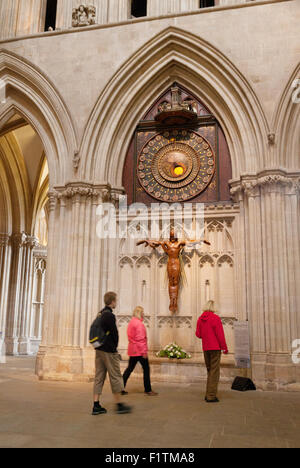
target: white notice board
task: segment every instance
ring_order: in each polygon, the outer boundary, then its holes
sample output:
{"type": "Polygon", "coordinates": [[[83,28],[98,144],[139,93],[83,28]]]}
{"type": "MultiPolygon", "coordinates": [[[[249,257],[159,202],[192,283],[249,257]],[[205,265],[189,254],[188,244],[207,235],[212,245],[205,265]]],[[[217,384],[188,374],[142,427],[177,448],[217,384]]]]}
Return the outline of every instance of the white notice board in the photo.
{"type": "Polygon", "coordinates": [[[251,368],[250,346],[249,321],[239,321],[234,323],[235,347],[235,354],[236,366],[239,368],[251,368]]]}

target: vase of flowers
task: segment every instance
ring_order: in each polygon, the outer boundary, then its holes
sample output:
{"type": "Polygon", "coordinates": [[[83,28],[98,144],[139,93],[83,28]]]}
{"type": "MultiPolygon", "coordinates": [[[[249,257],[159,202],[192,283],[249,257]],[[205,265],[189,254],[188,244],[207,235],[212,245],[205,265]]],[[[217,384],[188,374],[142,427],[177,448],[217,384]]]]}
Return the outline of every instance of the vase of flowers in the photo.
{"type": "Polygon", "coordinates": [[[164,358],[181,360],[186,359],[191,359],[192,356],[188,353],[182,348],[175,343],[170,343],[172,344],[169,344],[163,349],[156,354],[157,357],[164,358]]]}

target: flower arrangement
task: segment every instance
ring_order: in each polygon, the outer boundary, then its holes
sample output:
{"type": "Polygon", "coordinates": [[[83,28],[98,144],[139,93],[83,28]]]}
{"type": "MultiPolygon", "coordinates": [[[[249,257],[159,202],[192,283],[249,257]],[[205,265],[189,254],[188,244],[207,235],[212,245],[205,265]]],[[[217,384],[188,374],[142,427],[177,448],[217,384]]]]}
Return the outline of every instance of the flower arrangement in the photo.
{"type": "Polygon", "coordinates": [[[159,357],[163,358],[165,357],[171,359],[179,359],[177,360],[184,359],[190,359],[192,356],[179,346],[175,343],[170,343],[172,344],[169,344],[163,349],[156,354],[158,358],[159,357]]]}

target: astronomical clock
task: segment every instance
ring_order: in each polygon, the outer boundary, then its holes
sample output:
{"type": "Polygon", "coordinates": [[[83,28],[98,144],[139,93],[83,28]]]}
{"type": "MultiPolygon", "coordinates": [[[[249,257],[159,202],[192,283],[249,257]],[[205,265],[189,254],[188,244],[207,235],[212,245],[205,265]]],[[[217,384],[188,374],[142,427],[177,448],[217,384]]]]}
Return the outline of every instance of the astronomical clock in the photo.
{"type": "Polygon", "coordinates": [[[172,88],[153,106],[138,126],[128,152],[123,175],[123,184],[127,194],[129,203],[140,202],[147,204],[158,202],[165,202],[169,203],[193,201],[198,202],[214,202],[230,200],[229,187],[228,181],[231,177],[231,168],[229,152],[224,135],[217,121],[202,104],[175,83],[172,88]]]}

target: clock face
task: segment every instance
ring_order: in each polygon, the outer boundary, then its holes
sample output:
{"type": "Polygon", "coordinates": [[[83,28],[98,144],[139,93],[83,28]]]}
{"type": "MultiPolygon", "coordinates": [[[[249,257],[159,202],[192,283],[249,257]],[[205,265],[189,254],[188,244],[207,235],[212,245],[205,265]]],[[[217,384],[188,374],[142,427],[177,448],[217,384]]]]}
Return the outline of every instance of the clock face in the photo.
{"type": "Polygon", "coordinates": [[[195,132],[186,130],[174,130],[161,133],[149,140],[140,153],[138,159],[137,173],[141,185],[147,193],[157,200],[168,202],[180,202],[192,199],[204,191],[210,183],[215,173],[215,156],[210,144],[207,140],[195,132]]]}

